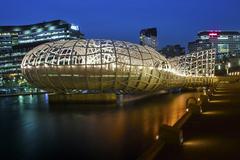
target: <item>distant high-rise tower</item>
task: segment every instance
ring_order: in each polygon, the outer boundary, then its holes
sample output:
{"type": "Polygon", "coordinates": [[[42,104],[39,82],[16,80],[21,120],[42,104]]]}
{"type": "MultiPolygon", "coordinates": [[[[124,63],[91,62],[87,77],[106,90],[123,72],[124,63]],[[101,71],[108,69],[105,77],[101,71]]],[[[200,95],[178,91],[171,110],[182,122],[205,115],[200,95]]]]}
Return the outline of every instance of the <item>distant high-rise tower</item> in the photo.
{"type": "Polygon", "coordinates": [[[194,42],[189,42],[188,47],[190,53],[192,52],[196,52],[209,49],[215,49],[216,51],[215,75],[220,76],[226,75],[230,73],[235,74],[239,72],[240,70],[240,31],[230,31],[224,30],[226,31],[216,30],[205,30],[207,31],[202,31],[197,34],[198,36],[197,40],[193,41],[194,42]]]}
{"type": "Polygon", "coordinates": [[[148,28],[146,29],[142,29],[140,32],[140,44],[142,45],[146,45],[151,47],[157,50],[157,29],[155,28],[148,28]]]}

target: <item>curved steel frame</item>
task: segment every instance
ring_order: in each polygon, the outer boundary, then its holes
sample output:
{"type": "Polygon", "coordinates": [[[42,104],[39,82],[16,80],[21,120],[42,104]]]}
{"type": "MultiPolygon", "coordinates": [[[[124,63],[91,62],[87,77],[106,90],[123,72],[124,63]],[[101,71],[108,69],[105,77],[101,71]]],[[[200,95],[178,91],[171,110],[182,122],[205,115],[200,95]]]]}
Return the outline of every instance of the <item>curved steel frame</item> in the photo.
{"type": "Polygon", "coordinates": [[[182,56],[176,57],[169,59],[168,59],[172,66],[177,72],[187,76],[214,76],[215,72],[215,62],[216,50],[214,49],[207,49],[209,50],[205,50],[197,52],[196,52],[182,56]]]}
{"type": "Polygon", "coordinates": [[[28,82],[42,89],[59,93],[98,93],[102,92],[119,93],[133,93],[155,91],[166,88],[181,86],[186,86],[190,78],[179,71],[180,70],[173,69],[167,59],[152,48],[122,41],[102,40],[73,40],[52,42],[41,45],[28,52],[24,58],[21,66],[23,75],[24,75],[28,82]]]}

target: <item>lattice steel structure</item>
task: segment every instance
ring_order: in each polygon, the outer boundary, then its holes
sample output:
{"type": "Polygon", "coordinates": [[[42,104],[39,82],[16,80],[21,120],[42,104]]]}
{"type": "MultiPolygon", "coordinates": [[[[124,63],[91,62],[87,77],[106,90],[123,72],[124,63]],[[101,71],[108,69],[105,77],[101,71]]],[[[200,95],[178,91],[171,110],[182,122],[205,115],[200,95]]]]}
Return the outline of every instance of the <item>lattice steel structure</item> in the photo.
{"type": "Polygon", "coordinates": [[[186,76],[196,77],[197,76],[214,76],[215,72],[215,64],[216,50],[214,49],[207,49],[209,50],[205,50],[185,55],[172,58],[168,59],[172,67],[176,72],[186,76]]]}
{"type": "Polygon", "coordinates": [[[173,68],[172,68],[167,59],[152,48],[122,41],[102,40],[84,40],[74,40],[51,42],[39,46],[30,51],[24,58],[21,66],[23,75],[24,75],[28,82],[40,88],[51,92],[60,93],[114,93],[118,94],[156,91],[162,89],[174,87],[184,87],[194,85],[207,85],[213,82],[211,77],[198,77],[194,79],[182,74],[173,68]],[[202,81],[204,79],[207,81],[202,81]]]}

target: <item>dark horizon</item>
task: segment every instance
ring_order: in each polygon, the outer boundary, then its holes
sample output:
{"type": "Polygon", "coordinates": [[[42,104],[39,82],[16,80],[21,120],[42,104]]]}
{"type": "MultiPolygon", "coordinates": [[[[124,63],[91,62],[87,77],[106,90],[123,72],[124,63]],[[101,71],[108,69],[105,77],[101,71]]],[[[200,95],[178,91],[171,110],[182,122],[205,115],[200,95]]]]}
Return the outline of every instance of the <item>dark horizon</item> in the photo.
{"type": "Polygon", "coordinates": [[[57,0],[50,1],[44,0],[37,3],[33,1],[28,0],[23,3],[13,0],[11,0],[2,2],[2,6],[6,6],[1,10],[0,19],[0,25],[20,25],[31,24],[58,19],[60,19],[79,25],[80,31],[84,33],[87,39],[88,38],[113,39],[139,43],[139,31],[144,28],[155,27],[158,29],[158,36],[159,48],[169,44],[180,44],[186,47],[188,42],[195,40],[198,32],[204,30],[240,30],[239,14],[238,6],[240,5],[240,1],[236,0],[219,0],[214,2],[212,1],[203,0],[197,3],[190,0],[179,1],[175,0],[164,1],[164,0],[157,1],[153,0],[146,2],[143,0],[133,0],[129,1],[125,0],[114,2],[109,0],[101,1],[93,0],[82,2],[76,0],[62,1],[64,0],[55,1],[57,0]]]}

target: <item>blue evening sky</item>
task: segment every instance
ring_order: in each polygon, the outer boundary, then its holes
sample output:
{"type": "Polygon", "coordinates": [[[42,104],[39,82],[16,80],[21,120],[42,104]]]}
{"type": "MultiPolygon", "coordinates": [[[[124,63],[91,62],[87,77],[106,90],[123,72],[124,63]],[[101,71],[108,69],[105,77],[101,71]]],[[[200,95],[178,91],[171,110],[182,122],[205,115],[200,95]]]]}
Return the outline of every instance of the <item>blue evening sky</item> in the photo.
{"type": "Polygon", "coordinates": [[[226,30],[240,30],[240,0],[1,0],[0,21],[0,25],[14,25],[29,24],[57,19],[62,19],[79,25],[80,29],[86,36],[86,38],[102,38],[123,40],[138,43],[139,41],[139,30],[146,27],[157,27],[159,39],[158,37],[160,47],[161,47],[167,44],[175,44],[179,43],[186,46],[188,42],[194,40],[198,31],[207,29],[226,30]]]}

